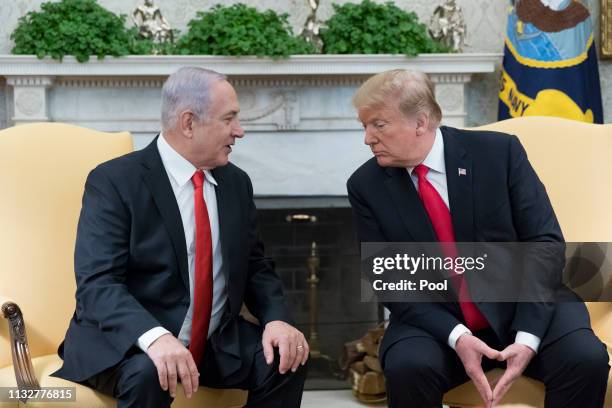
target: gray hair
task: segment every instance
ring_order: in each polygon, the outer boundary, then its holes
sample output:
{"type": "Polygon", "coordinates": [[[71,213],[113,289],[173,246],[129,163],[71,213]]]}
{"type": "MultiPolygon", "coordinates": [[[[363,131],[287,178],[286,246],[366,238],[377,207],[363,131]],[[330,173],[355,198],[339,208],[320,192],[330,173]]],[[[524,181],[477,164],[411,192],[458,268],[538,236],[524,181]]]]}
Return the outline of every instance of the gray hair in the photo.
{"type": "Polygon", "coordinates": [[[219,81],[227,80],[226,76],[214,71],[198,67],[182,67],[168,77],[164,84],[162,89],[161,108],[161,116],[162,130],[165,131],[171,130],[176,128],[180,113],[186,110],[192,110],[197,120],[204,120],[206,116],[210,103],[210,91],[213,84],[219,81]]]}

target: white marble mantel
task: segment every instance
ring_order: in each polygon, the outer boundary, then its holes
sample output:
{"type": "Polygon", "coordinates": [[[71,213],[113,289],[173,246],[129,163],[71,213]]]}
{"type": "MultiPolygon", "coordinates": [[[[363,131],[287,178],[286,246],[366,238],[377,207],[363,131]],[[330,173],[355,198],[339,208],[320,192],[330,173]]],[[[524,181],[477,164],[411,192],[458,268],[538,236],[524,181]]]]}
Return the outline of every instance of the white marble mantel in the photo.
{"type": "Polygon", "coordinates": [[[461,53],[459,54],[422,54],[413,58],[397,55],[382,54],[354,55],[297,55],[284,59],[273,60],[268,58],[208,56],[129,56],[118,58],[108,57],[99,61],[94,55],[88,63],[78,63],[74,57],[67,57],[61,62],[47,58],[41,60],[32,55],[0,55],[0,76],[27,75],[60,76],[166,76],[182,66],[189,65],[202,66],[222,72],[228,75],[252,75],[259,76],[282,75],[365,75],[399,67],[419,70],[432,74],[467,74],[493,72],[495,63],[500,61],[501,54],[491,53],[461,53]]]}
{"type": "Polygon", "coordinates": [[[213,69],[228,75],[237,89],[241,106],[241,119],[248,136],[238,141],[231,160],[246,170],[253,179],[256,194],[260,196],[345,196],[345,181],[352,171],[371,156],[362,141],[362,131],[350,102],[351,96],[359,85],[371,74],[394,68],[417,69],[428,73],[436,85],[436,96],[443,110],[444,124],[463,127],[466,116],[465,89],[473,74],[493,72],[501,60],[501,54],[474,54],[427,54],[412,58],[396,55],[306,55],[277,60],[249,57],[187,56],[132,56],[99,60],[94,57],[85,65],[68,56],[62,63],[49,59],[40,60],[33,56],[0,55],[0,79],[5,78],[9,124],[19,124],[40,121],[62,121],[106,131],[130,131],[134,136],[136,149],[142,147],[152,139],[159,129],[160,90],[165,78],[181,66],[192,65],[213,69]]]}

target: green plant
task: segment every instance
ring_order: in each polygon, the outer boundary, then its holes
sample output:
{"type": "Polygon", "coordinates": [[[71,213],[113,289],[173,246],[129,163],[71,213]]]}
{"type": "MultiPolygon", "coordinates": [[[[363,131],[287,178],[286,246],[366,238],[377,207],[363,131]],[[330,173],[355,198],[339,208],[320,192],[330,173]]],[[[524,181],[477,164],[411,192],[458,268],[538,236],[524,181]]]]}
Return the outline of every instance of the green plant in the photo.
{"type": "Polygon", "coordinates": [[[363,0],[360,4],[346,3],[342,5],[332,4],[335,12],[326,23],[327,28],[322,31],[321,36],[324,42],[324,53],[333,54],[376,54],[380,53],[401,54],[412,56],[422,53],[449,52],[447,48],[431,39],[424,24],[420,23],[415,13],[402,10],[390,2],[383,4],[377,4],[370,0],[363,0]]]}
{"type": "Polygon", "coordinates": [[[85,62],[89,60],[90,55],[95,55],[100,59],[107,55],[120,56],[133,53],[130,44],[137,46],[134,42],[130,42],[128,31],[124,28],[125,16],[118,16],[102,7],[94,0],[60,0],[62,1],[42,3],[40,12],[32,11],[19,19],[18,25],[11,35],[11,39],[15,41],[15,46],[12,50],[12,54],[34,54],[41,58],[49,55],[53,58],[61,60],[66,55],[74,55],[79,62],[85,62]]]}
{"type": "Polygon", "coordinates": [[[315,52],[313,46],[300,38],[293,36],[286,14],[279,15],[271,10],[261,12],[254,8],[239,3],[230,6],[216,5],[210,11],[197,13],[197,17],[188,23],[188,32],[177,42],[177,51],[181,54],[230,55],[252,55],[261,56],[284,57],[294,54],[306,54],[315,52]]]}

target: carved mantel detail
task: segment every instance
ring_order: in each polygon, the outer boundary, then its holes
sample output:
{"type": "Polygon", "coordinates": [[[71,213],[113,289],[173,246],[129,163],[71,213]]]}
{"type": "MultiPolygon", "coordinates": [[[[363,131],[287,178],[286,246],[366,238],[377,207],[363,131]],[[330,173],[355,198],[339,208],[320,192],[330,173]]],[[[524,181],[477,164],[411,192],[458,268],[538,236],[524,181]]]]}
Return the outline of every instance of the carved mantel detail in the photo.
{"type": "Polygon", "coordinates": [[[12,86],[13,104],[12,108],[13,116],[10,120],[15,124],[44,121],[50,120],[47,113],[47,89],[53,85],[53,77],[47,76],[11,76],[6,78],[7,85],[12,86]]]}
{"type": "Polygon", "coordinates": [[[248,128],[256,128],[270,130],[295,130],[300,122],[299,101],[296,90],[281,90],[265,89],[255,90],[247,88],[238,88],[237,92],[240,96],[241,111],[240,115],[240,119],[244,126],[248,128]]]}

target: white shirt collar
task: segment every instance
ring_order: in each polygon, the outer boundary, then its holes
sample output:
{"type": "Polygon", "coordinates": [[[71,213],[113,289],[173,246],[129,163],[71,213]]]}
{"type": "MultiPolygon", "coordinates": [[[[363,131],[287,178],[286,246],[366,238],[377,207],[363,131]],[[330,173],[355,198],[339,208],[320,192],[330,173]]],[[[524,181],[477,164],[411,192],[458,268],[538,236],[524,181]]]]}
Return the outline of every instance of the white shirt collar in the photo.
{"type": "MultiPolygon", "coordinates": [[[[177,152],[165,139],[163,133],[160,133],[157,141],[157,145],[163,164],[169,175],[175,182],[181,189],[186,183],[190,181],[197,168],[177,152]]],[[[218,185],[212,174],[209,170],[204,170],[206,179],[216,187],[218,185]]]]}
{"type": "MultiPolygon", "coordinates": [[[[446,173],[445,167],[444,150],[444,143],[442,133],[440,129],[441,128],[437,128],[435,134],[434,142],[430,151],[423,162],[421,163],[430,169],[442,174],[446,173]]],[[[411,175],[414,167],[409,167],[408,170],[411,175]]]]}

